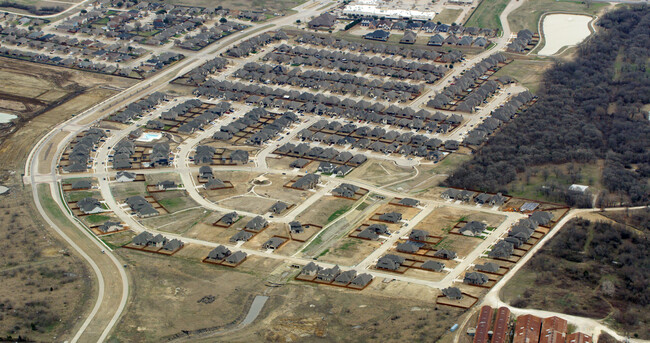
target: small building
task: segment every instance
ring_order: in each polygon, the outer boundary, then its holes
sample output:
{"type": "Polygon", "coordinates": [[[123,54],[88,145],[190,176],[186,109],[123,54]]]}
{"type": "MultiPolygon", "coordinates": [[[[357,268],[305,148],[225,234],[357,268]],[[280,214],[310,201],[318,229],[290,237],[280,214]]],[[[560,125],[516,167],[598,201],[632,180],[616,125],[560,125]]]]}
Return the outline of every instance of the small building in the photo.
{"type": "Polygon", "coordinates": [[[297,180],[292,186],[294,188],[302,189],[303,190],[307,190],[315,188],[319,182],[320,176],[316,174],[306,174],[297,180]]]}
{"type": "Polygon", "coordinates": [[[365,35],[364,36],[365,39],[372,40],[383,41],[387,41],[390,35],[390,32],[383,30],[376,30],[372,32],[365,35]]]}
{"type": "Polygon", "coordinates": [[[215,248],[209,252],[207,258],[213,260],[222,260],[231,255],[231,251],[223,245],[220,245],[215,248]]]}
{"type": "Polygon", "coordinates": [[[299,234],[304,232],[304,228],[300,222],[298,221],[293,221],[289,223],[290,231],[293,234],[299,234]]]}
{"type": "Polygon", "coordinates": [[[92,184],[90,181],[86,180],[78,180],[80,181],[76,181],[71,184],[71,189],[74,190],[83,190],[92,188],[92,184]]]}
{"type": "Polygon", "coordinates": [[[350,284],[362,288],[368,285],[373,279],[372,275],[364,273],[358,275],[352,280],[350,284]]]}
{"type": "Polygon", "coordinates": [[[314,18],[308,22],[308,26],[312,29],[331,28],[335,25],[337,17],[335,15],[326,12],[314,18]]]}
{"type": "Polygon", "coordinates": [[[103,233],[108,233],[122,230],[122,225],[120,222],[106,221],[105,223],[101,224],[98,228],[99,231],[103,233]]]}
{"type": "Polygon", "coordinates": [[[454,259],[458,256],[457,255],[455,252],[445,249],[440,249],[442,250],[439,250],[434,253],[434,257],[436,257],[446,259],[450,259],[448,260],[454,259]]]}
{"type": "Polygon", "coordinates": [[[421,265],[421,268],[437,272],[439,272],[443,271],[445,267],[444,263],[432,260],[428,260],[421,265]]]}
{"type": "Polygon", "coordinates": [[[413,243],[405,242],[397,245],[396,248],[397,251],[405,253],[412,253],[410,254],[417,253],[420,249],[420,247],[413,243]]]}
{"type": "Polygon", "coordinates": [[[100,201],[91,197],[87,197],[80,200],[76,203],[80,211],[84,213],[85,214],[93,214],[103,212],[104,210],[101,205],[100,201]]]}
{"type": "Polygon", "coordinates": [[[268,224],[268,222],[261,216],[257,216],[252,219],[245,225],[245,229],[247,230],[254,231],[260,231],[265,228],[268,224]]]}
{"type": "Polygon", "coordinates": [[[478,271],[486,272],[491,273],[496,273],[499,271],[500,267],[498,264],[490,262],[485,262],[487,263],[476,265],[475,265],[474,269],[478,271]]]}
{"type": "Polygon", "coordinates": [[[226,257],[225,262],[229,263],[230,264],[238,264],[242,262],[246,259],[247,255],[246,253],[241,251],[238,251],[226,257]]]}
{"type": "Polygon", "coordinates": [[[240,241],[245,242],[249,240],[249,239],[253,237],[253,233],[247,231],[241,230],[240,230],[229,239],[229,241],[233,243],[240,242],[240,241]]]}
{"type": "Polygon", "coordinates": [[[313,276],[317,274],[323,268],[313,263],[315,262],[310,262],[301,270],[301,274],[306,275],[313,276]]]}
{"type": "Polygon", "coordinates": [[[288,207],[288,205],[280,201],[275,202],[269,210],[269,211],[275,214],[279,214],[286,210],[288,207]]]}
{"type": "Polygon", "coordinates": [[[449,288],[442,289],[442,293],[448,298],[454,300],[458,300],[462,299],[462,293],[460,289],[456,287],[447,287],[449,288]]]}
{"type": "Polygon", "coordinates": [[[484,274],[477,272],[467,272],[464,277],[463,281],[465,284],[478,285],[482,285],[486,284],[489,280],[488,276],[484,274]]]}
{"type": "Polygon", "coordinates": [[[134,173],[123,171],[118,171],[116,175],[116,181],[119,182],[131,182],[135,180],[136,178],[136,174],[134,173]]]}
{"type": "Polygon", "coordinates": [[[267,249],[276,250],[286,242],[286,239],[278,237],[271,237],[270,239],[265,242],[262,246],[263,249],[267,249]]]}
{"type": "Polygon", "coordinates": [[[378,269],[382,269],[395,271],[399,269],[401,265],[405,262],[404,258],[400,256],[391,254],[387,254],[379,259],[376,266],[378,269]]]}
{"type": "Polygon", "coordinates": [[[382,214],[379,216],[379,220],[394,223],[396,223],[402,220],[402,214],[397,212],[389,212],[387,213],[382,214]]]}
{"type": "Polygon", "coordinates": [[[235,223],[235,222],[239,220],[239,216],[237,212],[233,211],[233,212],[228,213],[221,218],[220,221],[227,225],[231,225],[235,223]]]}
{"type": "Polygon", "coordinates": [[[170,180],[163,180],[165,181],[158,182],[157,185],[158,190],[164,190],[173,189],[177,187],[175,182],[170,180]]]}
{"type": "Polygon", "coordinates": [[[487,225],[484,223],[476,221],[471,221],[467,223],[463,226],[463,227],[459,229],[459,231],[462,235],[474,237],[479,235],[486,229],[487,225]]]}
{"type": "Polygon", "coordinates": [[[410,198],[404,198],[400,200],[399,199],[398,204],[411,207],[417,207],[419,204],[419,200],[414,199],[410,198]]]}
{"type": "Polygon", "coordinates": [[[422,241],[422,242],[426,241],[429,235],[428,231],[413,229],[409,235],[409,239],[411,240],[418,241],[422,241]]]}

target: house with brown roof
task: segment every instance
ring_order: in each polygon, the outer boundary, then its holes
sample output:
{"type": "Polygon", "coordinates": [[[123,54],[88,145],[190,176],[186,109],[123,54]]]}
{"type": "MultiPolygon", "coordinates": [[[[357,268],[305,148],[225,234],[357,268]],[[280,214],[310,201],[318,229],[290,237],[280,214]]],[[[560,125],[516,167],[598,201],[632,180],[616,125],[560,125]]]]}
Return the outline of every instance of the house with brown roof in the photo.
{"type": "Polygon", "coordinates": [[[534,315],[526,314],[527,315],[522,315],[517,318],[513,339],[512,343],[539,343],[539,339],[541,330],[542,319],[534,315]]]}

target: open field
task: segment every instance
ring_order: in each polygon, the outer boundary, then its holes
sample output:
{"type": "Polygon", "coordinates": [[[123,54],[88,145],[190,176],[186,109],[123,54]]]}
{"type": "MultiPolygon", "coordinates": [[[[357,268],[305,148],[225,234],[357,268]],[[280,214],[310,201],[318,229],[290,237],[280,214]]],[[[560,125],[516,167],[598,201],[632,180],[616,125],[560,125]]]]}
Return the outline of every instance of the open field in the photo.
{"type": "Polygon", "coordinates": [[[338,198],[331,196],[327,196],[321,198],[306,210],[298,215],[295,219],[303,223],[313,224],[323,226],[341,215],[356,202],[353,200],[338,198]]]}
{"type": "Polygon", "coordinates": [[[272,290],[260,320],[247,329],[221,337],[228,341],[268,341],[272,342],[303,341],[316,342],[371,341],[394,342],[413,341],[438,341],[458,319],[463,311],[434,305],[437,293],[429,288],[398,282],[384,283],[376,279],[366,290],[360,292],[343,290],[329,286],[308,284],[298,281],[293,281],[288,285],[272,290]]]}
{"type": "Polygon", "coordinates": [[[146,186],[144,182],[111,182],[110,185],[112,194],[115,199],[120,202],[124,202],[127,197],[136,196],[144,196],[148,195],[146,190],[146,186]]]}
{"type": "Polygon", "coordinates": [[[186,232],[203,220],[203,218],[209,215],[209,211],[201,208],[194,209],[190,209],[176,213],[166,214],[144,219],[141,220],[142,224],[146,226],[169,232],[181,234],[186,232]]]}
{"type": "Polygon", "coordinates": [[[435,22],[440,21],[441,23],[450,25],[454,23],[460,24],[457,20],[459,16],[462,12],[462,9],[443,8],[443,9],[439,14],[435,16],[435,22]]]}
{"type": "Polygon", "coordinates": [[[119,248],[118,252],[131,268],[131,273],[140,277],[132,278],[131,298],[129,309],[118,324],[114,333],[116,339],[125,342],[158,342],[183,330],[192,330],[224,326],[243,317],[249,306],[253,296],[262,290],[261,280],[250,273],[237,271],[224,267],[200,263],[200,257],[207,253],[189,246],[180,251],[178,256],[170,257],[119,248]],[[205,296],[214,296],[214,301],[210,303],[198,302],[205,296]]]}
{"type": "Polygon", "coordinates": [[[526,60],[522,59],[515,59],[513,62],[505,66],[494,74],[496,77],[505,76],[511,76],[532,92],[536,93],[541,85],[542,75],[545,70],[552,66],[553,62],[549,60],[535,59],[526,60]]]}
{"type": "Polygon", "coordinates": [[[29,192],[21,190],[17,184],[11,184],[13,194],[1,197],[3,202],[0,206],[0,237],[0,278],[2,282],[0,289],[0,336],[19,336],[36,341],[49,341],[64,334],[69,334],[75,322],[75,318],[89,308],[88,302],[92,293],[93,284],[88,281],[89,273],[85,264],[77,256],[70,253],[65,245],[47,231],[39,216],[34,216],[35,208],[31,203],[29,192]]]}
{"type": "Polygon", "coordinates": [[[356,168],[346,177],[348,178],[370,183],[376,186],[380,186],[388,184],[411,177],[417,172],[412,167],[404,168],[397,166],[394,162],[383,160],[373,160],[371,159],[365,163],[360,167],[356,168]]]}
{"type": "Polygon", "coordinates": [[[482,0],[480,3],[464,24],[467,27],[473,26],[473,27],[497,29],[502,30],[502,25],[499,17],[505,8],[509,0],[482,0]]]}
{"type": "Polygon", "coordinates": [[[111,85],[122,88],[132,85],[134,80],[49,66],[0,57],[0,72],[5,86],[0,93],[0,99],[8,99],[16,103],[41,104],[23,113],[12,110],[7,111],[19,116],[20,120],[14,120],[15,132],[11,133],[11,140],[7,139],[8,130],[0,133],[2,141],[0,145],[0,167],[7,169],[12,169],[22,167],[22,162],[40,136],[62,121],[71,117],[80,111],[84,110],[114,94],[114,90],[100,88],[101,85],[111,85]],[[51,99],[47,102],[34,98],[35,94],[46,99],[51,99]],[[39,120],[33,120],[22,129],[26,122],[37,115],[39,120]],[[57,98],[63,91],[67,95],[57,98]],[[57,97],[56,101],[50,100],[57,97]]]}
{"type": "Polygon", "coordinates": [[[533,32],[537,32],[539,20],[544,13],[553,12],[566,12],[576,14],[581,14],[596,15],[610,4],[595,2],[585,2],[562,0],[558,1],[552,0],[530,0],[525,2],[518,8],[508,15],[508,20],[513,32],[517,32],[524,29],[528,29],[533,32]]]}

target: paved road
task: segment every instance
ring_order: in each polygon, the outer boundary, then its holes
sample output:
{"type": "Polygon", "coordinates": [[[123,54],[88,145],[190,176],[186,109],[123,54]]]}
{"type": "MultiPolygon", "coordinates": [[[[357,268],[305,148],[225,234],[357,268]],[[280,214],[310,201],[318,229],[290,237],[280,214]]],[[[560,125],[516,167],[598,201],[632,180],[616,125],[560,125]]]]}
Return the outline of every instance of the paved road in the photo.
{"type": "MultiPolygon", "coordinates": [[[[29,154],[25,169],[24,182],[34,186],[34,201],[41,214],[55,231],[69,243],[91,266],[98,281],[98,294],[95,305],[72,338],[72,342],[82,341],[87,342],[97,341],[101,342],[105,340],[120,317],[125,307],[128,296],[128,279],[121,263],[113,254],[78,223],[74,218],[70,218],[76,227],[74,232],[69,227],[60,228],[49,218],[40,201],[36,187],[37,183],[47,183],[54,199],[61,208],[65,208],[58,189],[56,167],[58,158],[69,141],[78,133],[94,123],[92,118],[98,118],[162,88],[177,75],[182,74],[200,65],[228,47],[245,39],[252,33],[259,33],[272,30],[291,23],[300,18],[307,18],[317,13],[316,9],[302,10],[313,2],[311,1],[297,7],[298,11],[295,15],[280,18],[264,25],[256,25],[241,32],[231,35],[229,39],[218,42],[200,52],[195,54],[116,95],[96,105],[79,115],[58,125],[38,142],[29,154]],[[68,132],[68,136],[57,145],[57,153],[53,155],[51,172],[47,174],[39,173],[38,159],[43,149],[60,132],[68,132]],[[86,239],[72,238],[70,237],[81,232],[85,235],[86,239]],[[112,280],[111,287],[106,287],[108,281],[112,280]],[[121,281],[121,287],[112,283],[121,281]]],[[[121,211],[112,197],[106,199],[117,213],[121,211]]],[[[69,8],[66,12],[86,2],[85,1],[69,8]]],[[[122,210],[120,216],[129,216],[122,210]]]]}

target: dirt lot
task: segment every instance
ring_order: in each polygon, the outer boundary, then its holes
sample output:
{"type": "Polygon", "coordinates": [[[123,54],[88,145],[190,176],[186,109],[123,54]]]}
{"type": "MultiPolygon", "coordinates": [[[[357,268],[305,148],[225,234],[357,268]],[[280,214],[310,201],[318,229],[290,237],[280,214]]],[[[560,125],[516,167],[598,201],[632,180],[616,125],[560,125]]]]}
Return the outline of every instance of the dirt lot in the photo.
{"type": "Polygon", "coordinates": [[[140,195],[140,196],[144,196],[148,195],[146,190],[146,186],[144,182],[111,182],[110,184],[111,192],[114,198],[119,202],[123,202],[128,197],[140,195]]]}
{"type": "Polygon", "coordinates": [[[370,182],[376,186],[380,186],[396,182],[413,176],[417,172],[412,168],[403,168],[399,167],[393,162],[382,160],[373,160],[371,159],[348,174],[347,178],[354,179],[361,181],[370,182]]]}
{"type": "Polygon", "coordinates": [[[13,103],[27,104],[22,112],[13,110],[9,108],[0,108],[1,111],[15,114],[19,116],[20,120],[15,120],[12,128],[8,131],[4,129],[0,135],[0,165],[4,168],[16,168],[29,152],[37,138],[49,130],[56,124],[116,93],[114,90],[99,88],[103,85],[111,85],[122,89],[134,84],[134,80],[66,69],[25,62],[13,59],[0,58],[0,72],[3,82],[3,88],[0,94],[0,100],[9,100],[13,103]],[[40,117],[23,130],[16,130],[35,116],[40,117]],[[10,131],[14,132],[11,140],[7,140],[7,135],[10,131]]]}
{"type": "Polygon", "coordinates": [[[326,262],[335,263],[344,266],[350,266],[355,265],[360,262],[381,245],[381,241],[369,241],[356,238],[351,238],[347,236],[337,241],[331,248],[324,251],[318,259],[326,262]]]}
{"type": "MultiPolygon", "coordinates": [[[[155,254],[119,249],[118,251],[131,268],[131,274],[139,276],[132,278],[131,300],[123,317],[114,331],[115,339],[124,342],[160,342],[165,337],[173,335],[183,330],[193,330],[205,328],[213,328],[223,326],[241,318],[250,305],[253,296],[261,292],[263,287],[261,280],[251,271],[244,272],[199,262],[199,257],[207,255],[206,249],[196,248],[189,245],[172,258],[155,254]],[[214,301],[210,303],[198,302],[205,296],[214,296],[214,301]]],[[[253,261],[246,261],[241,267],[251,264],[259,265],[253,261]]]]}
{"type": "Polygon", "coordinates": [[[4,183],[12,188],[12,194],[0,196],[1,203],[0,208],[0,247],[0,277],[2,284],[0,293],[0,336],[20,336],[37,341],[49,341],[64,334],[69,334],[76,317],[84,312],[88,308],[93,285],[89,280],[90,275],[81,259],[69,253],[67,247],[47,232],[39,216],[35,216],[36,210],[31,204],[30,192],[21,190],[17,183],[8,183],[6,179],[4,183]]]}
{"type": "Polygon", "coordinates": [[[303,212],[299,214],[296,218],[299,222],[324,226],[332,220],[334,216],[338,217],[338,213],[350,208],[357,201],[346,199],[338,198],[331,196],[324,196],[303,212]]]}
{"type": "Polygon", "coordinates": [[[463,311],[435,305],[436,292],[431,289],[399,282],[384,283],[377,279],[365,290],[360,292],[343,290],[329,286],[311,284],[297,281],[273,291],[270,299],[261,315],[263,319],[246,329],[220,338],[235,342],[258,341],[281,342],[341,342],[345,341],[366,342],[399,342],[438,341],[457,320],[463,311]]]}
{"type": "Polygon", "coordinates": [[[191,209],[180,212],[169,214],[161,215],[140,220],[142,224],[147,227],[151,227],[160,230],[174,233],[183,234],[191,229],[205,218],[210,212],[201,208],[191,209]]]}

